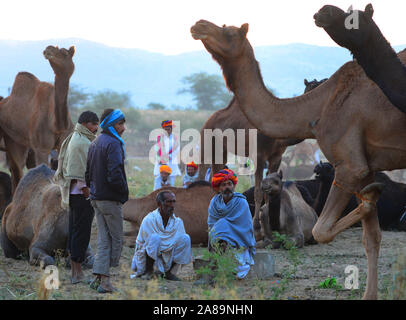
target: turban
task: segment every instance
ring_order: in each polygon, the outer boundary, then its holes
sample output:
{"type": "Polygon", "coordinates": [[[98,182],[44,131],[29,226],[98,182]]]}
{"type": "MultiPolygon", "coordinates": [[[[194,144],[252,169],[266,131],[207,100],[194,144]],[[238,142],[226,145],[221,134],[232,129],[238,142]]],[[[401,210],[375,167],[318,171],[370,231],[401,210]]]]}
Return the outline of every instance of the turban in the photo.
{"type": "Polygon", "coordinates": [[[161,165],[160,168],[160,173],[165,172],[169,174],[173,173],[172,172],[171,168],[167,165],[161,165]]]}
{"type": "Polygon", "coordinates": [[[223,181],[231,180],[232,181],[234,185],[236,185],[238,180],[236,175],[232,170],[228,169],[223,169],[213,175],[212,181],[212,185],[213,189],[218,190],[218,189],[220,185],[223,181]]]}
{"type": "Polygon", "coordinates": [[[172,120],[164,120],[163,122],[162,120],[161,127],[163,128],[167,127],[172,126],[172,120]]]}
{"type": "Polygon", "coordinates": [[[188,167],[192,167],[196,169],[198,169],[198,167],[193,161],[189,163],[188,162],[186,166],[188,167]]]}
{"type": "Polygon", "coordinates": [[[121,120],[125,119],[124,115],[122,111],[118,109],[115,109],[115,110],[108,114],[102,122],[101,121],[100,127],[104,130],[108,131],[120,141],[122,145],[124,153],[125,158],[124,142],[123,140],[118,134],[114,127],[115,124],[121,120]]]}

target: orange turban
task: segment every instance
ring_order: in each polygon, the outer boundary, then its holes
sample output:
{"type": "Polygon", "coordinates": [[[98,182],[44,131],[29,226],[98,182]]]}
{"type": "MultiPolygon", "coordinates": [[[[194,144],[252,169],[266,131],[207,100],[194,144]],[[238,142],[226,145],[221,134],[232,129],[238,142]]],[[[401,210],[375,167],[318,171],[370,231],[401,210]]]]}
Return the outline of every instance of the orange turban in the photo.
{"type": "Polygon", "coordinates": [[[160,168],[160,173],[165,172],[169,174],[173,173],[172,172],[171,168],[167,165],[161,165],[160,168]]]}
{"type": "Polygon", "coordinates": [[[167,127],[172,126],[172,120],[164,120],[163,122],[162,120],[161,127],[163,128],[167,127]]]}
{"type": "Polygon", "coordinates": [[[196,169],[198,169],[198,167],[193,161],[189,163],[188,162],[186,166],[188,167],[192,167],[196,169]]]}
{"type": "Polygon", "coordinates": [[[213,175],[212,181],[212,185],[213,189],[218,190],[220,185],[223,181],[231,180],[235,186],[237,184],[238,180],[236,175],[232,170],[228,169],[223,169],[213,175]]]}

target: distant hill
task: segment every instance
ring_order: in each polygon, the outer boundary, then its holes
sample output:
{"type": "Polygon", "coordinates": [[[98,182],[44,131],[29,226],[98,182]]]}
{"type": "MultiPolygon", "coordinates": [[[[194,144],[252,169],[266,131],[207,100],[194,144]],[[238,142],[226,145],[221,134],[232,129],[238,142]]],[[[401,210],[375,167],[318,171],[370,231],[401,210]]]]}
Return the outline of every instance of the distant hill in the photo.
{"type": "MultiPolygon", "coordinates": [[[[8,88],[12,86],[16,74],[20,71],[29,71],[44,81],[53,81],[53,73],[47,60],[43,58],[42,53],[46,46],[51,44],[67,48],[71,45],[76,45],[76,51],[74,59],[76,68],[70,82],[83,87],[86,91],[93,92],[105,89],[110,89],[120,92],[129,92],[131,96],[135,106],[142,108],[151,102],[161,103],[169,107],[174,105],[183,107],[194,106],[190,95],[178,95],[177,91],[183,87],[182,78],[193,73],[204,71],[210,74],[221,74],[220,67],[205,50],[174,55],[165,55],[137,49],[127,49],[110,47],[102,44],[80,39],[55,39],[40,41],[18,41],[0,40],[0,95],[8,96],[8,88]]],[[[289,97],[301,94],[304,89],[303,79],[319,79],[328,77],[333,73],[344,63],[352,58],[347,50],[337,47],[325,47],[302,44],[290,44],[277,46],[264,46],[254,48],[257,60],[259,61],[265,84],[273,89],[279,97],[289,97]]],[[[402,49],[406,46],[398,46],[397,50],[402,49]]]]}

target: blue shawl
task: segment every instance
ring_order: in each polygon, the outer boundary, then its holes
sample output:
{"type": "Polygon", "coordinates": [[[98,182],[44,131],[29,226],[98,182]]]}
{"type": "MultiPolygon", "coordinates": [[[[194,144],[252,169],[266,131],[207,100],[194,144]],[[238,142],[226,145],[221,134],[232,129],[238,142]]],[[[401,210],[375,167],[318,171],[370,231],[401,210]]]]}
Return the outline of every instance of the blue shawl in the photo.
{"type": "Polygon", "coordinates": [[[115,124],[119,121],[124,119],[124,115],[122,111],[118,109],[116,109],[113,111],[101,122],[100,127],[104,130],[108,131],[109,132],[121,142],[124,154],[124,159],[125,157],[125,150],[124,146],[125,144],[123,140],[118,134],[114,127],[114,123],[115,124]]]}
{"type": "Polygon", "coordinates": [[[232,199],[225,205],[222,195],[218,194],[214,196],[210,203],[208,211],[209,238],[211,242],[220,239],[227,241],[231,246],[248,249],[251,256],[253,257],[255,253],[255,247],[256,243],[254,237],[252,219],[248,204],[244,195],[240,193],[234,192],[232,199]]]}

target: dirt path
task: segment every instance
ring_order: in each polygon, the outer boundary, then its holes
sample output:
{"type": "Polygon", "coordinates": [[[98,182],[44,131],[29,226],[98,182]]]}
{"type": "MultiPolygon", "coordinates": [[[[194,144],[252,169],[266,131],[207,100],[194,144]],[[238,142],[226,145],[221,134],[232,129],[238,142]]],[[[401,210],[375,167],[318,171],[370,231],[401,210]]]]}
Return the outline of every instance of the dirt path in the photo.
{"type": "MultiPolygon", "coordinates": [[[[133,249],[124,246],[119,268],[112,269],[112,281],[119,291],[113,295],[102,295],[92,290],[86,284],[70,285],[69,280],[70,270],[64,269],[62,260],[58,265],[60,284],[60,288],[51,293],[50,299],[127,299],[131,298],[140,299],[296,299],[360,299],[364,290],[367,270],[365,253],[361,243],[362,233],[362,228],[352,228],[342,233],[331,244],[319,244],[305,247],[297,250],[297,254],[292,256],[292,251],[282,250],[272,250],[276,264],[276,274],[274,278],[264,281],[260,281],[256,279],[237,281],[232,282],[229,288],[223,289],[219,288],[209,289],[193,286],[194,273],[191,265],[185,266],[179,276],[185,280],[180,283],[163,280],[147,281],[136,279],[129,279],[133,249]],[[352,290],[324,289],[319,288],[320,282],[330,277],[335,277],[338,284],[344,287],[345,275],[344,269],[349,265],[355,265],[359,270],[360,290],[352,290]],[[291,261],[297,261],[296,272],[291,261]]],[[[29,265],[27,261],[21,260],[6,259],[1,251],[0,256],[0,299],[36,299],[39,279],[45,274],[39,267],[29,265]]],[[[406,247],[406,233],[383,231],[379,263],[379,299],[387,299],[391,298],[392,274],[392,265],[398,254],[399,250],[406,247]]],[[[96,247],[96,233],[94,231],[91,242],[92,246],[96,247]]],[[[204,249],[194,248],[195,256],[204,249]]],[[[85,270],[86,276],[91,278],[91,270],[85,270]]]]}

